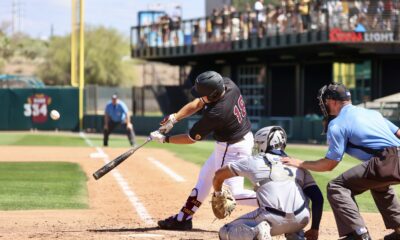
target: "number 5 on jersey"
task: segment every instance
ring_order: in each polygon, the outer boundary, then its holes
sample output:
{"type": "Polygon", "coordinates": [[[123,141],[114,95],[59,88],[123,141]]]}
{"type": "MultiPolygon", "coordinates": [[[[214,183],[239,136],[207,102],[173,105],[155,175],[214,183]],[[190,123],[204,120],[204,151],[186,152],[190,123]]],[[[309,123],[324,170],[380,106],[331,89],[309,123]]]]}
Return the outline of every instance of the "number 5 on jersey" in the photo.
{"type": "Polygon", "coordinates": [[[243,100],[242,95],[239,96],[237,103],[234,107],[233,112],[234,110],[234,115],[235,115],[239,123],[242,123],[243,120],[246,116],[246,111],[245,104],[243,100]]]}

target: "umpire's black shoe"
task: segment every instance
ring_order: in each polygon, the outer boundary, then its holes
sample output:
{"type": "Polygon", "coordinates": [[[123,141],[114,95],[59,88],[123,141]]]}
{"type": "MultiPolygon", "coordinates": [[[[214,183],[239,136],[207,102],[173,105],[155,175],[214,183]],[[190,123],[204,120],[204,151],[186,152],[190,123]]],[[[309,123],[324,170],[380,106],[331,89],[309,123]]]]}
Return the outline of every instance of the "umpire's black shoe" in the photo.
{"type": "Polygon", "coordinates": [[[385,236],[384,235],[384,240],[400,240],[400,234],[395,231],[393,232],[392,233],[385,236]]]}
{"type": "Polygon", "coordinates": [[[357,233],[353,233],[349,234],[343,238],[339,239],[342,240],[372,240],[372,239],[369,234],[368,232],[362,234],[360,235],[355,234],[357,233]]]}
{"type": "Polygon", "coordinates": [[[168,218],[167,219],[158,221],[158,225],[161,229],[170,230],[191,230],[192,228],[192,219],[182,221],[178,221],[177,219],[177,215],[176,215],[168,218]]]}

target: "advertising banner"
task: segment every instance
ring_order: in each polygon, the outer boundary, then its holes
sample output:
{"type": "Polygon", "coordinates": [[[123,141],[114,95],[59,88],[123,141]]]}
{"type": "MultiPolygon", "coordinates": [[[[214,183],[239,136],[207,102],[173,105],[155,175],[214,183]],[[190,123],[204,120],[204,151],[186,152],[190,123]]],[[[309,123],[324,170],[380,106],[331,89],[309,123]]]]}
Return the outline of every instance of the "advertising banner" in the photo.
{"type": "Polygon", "coordinates": [[[329,41],[332,42],[394,42],[394,33],[390,31],[375,31],[367,32],[369,31],[364,32],[344,31],[342,29],[338,28],[334,28],[330,30],[329,35],[329,41]]]}

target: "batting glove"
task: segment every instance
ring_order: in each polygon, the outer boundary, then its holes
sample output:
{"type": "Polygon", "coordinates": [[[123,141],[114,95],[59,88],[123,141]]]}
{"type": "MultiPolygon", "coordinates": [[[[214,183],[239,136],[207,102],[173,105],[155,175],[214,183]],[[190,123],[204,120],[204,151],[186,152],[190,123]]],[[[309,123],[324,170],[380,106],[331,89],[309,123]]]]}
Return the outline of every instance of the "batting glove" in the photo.
{"type": "Polygon", "coordinates": [[[164,134],[167,133],[173,128],[174,124],[178,122],[176,118],[176,114],[175,113],[167,116],[160,122],[161,127],[159,129],[160,132],[164,134]]]}
{"type": "Polygon", "coordinates": [[[151,140],[160,142],[161,143],[165,143],[165,140],[166,136],[162,134],[161,134],[159,130],[155,131],[154,131],[150,133],[150,136],[151,140]]]}

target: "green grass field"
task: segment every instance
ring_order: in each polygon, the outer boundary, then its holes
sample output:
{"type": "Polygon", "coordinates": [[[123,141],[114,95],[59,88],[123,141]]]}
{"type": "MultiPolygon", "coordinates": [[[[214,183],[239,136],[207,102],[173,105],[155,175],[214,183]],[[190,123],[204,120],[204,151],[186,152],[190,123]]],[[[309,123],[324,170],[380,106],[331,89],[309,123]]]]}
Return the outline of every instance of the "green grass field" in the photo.
{"type": "Polygon", "coordinates": [[[45,209],[79,209],[88,208],[86,182],[86,176],[78,164],[58,162],[2,162],[0,165],[0,210],[7,210],[45,209]]]}
{"type": "MultiPolygon", "coordinates": [[[[0,145],[33,145],[56,146],[88,146],[78,135],[47,135],[44,133],[36,133],[32,134],[26,133],[10,134],[0,134],[0,145]]],[[[193,162],[201,166],[207,159],[213,150],[214,144],[212,141],[205,141],[190,145],[163,144],[152,142],[144,146],[147,148],[158,148],[165,149],[172,152],[177,156],[187,161],[193,162]]],[[[326,197],[326,186],[329,181],[337,176],[341,173],[359,163],[359,161],[346,155],[334,171],[321,173],[311,172],[322,191],[326,197]]],[[[305,160],[315,160],[324,156],[327,148],[320,145],[316,146],[310,145],[305,146],[293,145],[287,146],[287,153],[292,156],[305,160]]],[[[369,192],[360,195],[356,198],[361,211],[368,212],[377,212],[377,209],[369,192]]],[[[110,136],[109,147],[129,147],[127,139],[123,136],[114,134],[110,136]]],[[[102,146],[102,135],[89,135],[88,138],[97,146],[102,146]]],[[[331,210],[328,202],[326,199],[324,207],[325,210],[331,210]]],[[[145,138],[139,136],[138,143],[143,142],[145,138]]],[[[396,187],[397,194],[400,192],[400,188],[396,187]]],[[[247,186],[249,187],[248,181],[247,186]]]]}

